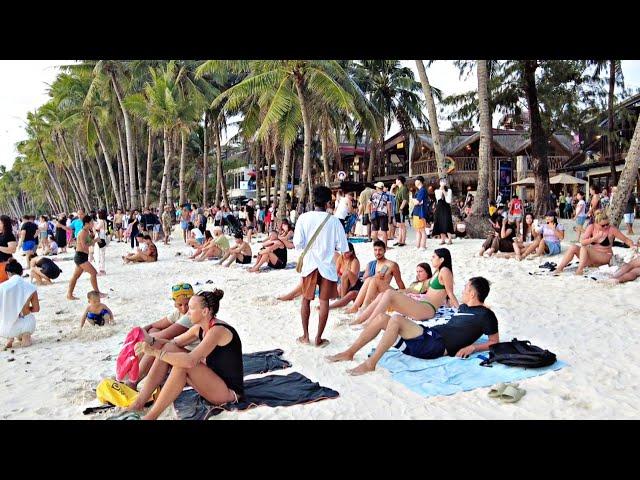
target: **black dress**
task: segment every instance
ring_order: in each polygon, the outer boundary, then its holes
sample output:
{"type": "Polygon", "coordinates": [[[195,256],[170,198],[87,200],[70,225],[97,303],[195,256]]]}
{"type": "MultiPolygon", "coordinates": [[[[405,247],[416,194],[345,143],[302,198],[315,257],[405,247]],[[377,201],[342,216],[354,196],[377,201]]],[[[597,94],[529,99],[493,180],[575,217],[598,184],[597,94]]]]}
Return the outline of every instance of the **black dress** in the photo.
{"type": "Polygon", "coordinates": [[[442,197],[436,202],[434,227],[432,233],[432,237],[441,234],[454,233],[451,208],[450,204],[446,202],[444,191],[442,197]]]}
{"type": "MultiPolygon", "coordinates": [[[[56,227],[56,229],[55,234],[56,232],[55,239],[57,244],[59,248],[65,248],[67,245],[67,234],[65,229],[58,227],[56,227]]],[[[62,225],[66,225],[66,218],[63,218],[58,222],[62,225]]]]}

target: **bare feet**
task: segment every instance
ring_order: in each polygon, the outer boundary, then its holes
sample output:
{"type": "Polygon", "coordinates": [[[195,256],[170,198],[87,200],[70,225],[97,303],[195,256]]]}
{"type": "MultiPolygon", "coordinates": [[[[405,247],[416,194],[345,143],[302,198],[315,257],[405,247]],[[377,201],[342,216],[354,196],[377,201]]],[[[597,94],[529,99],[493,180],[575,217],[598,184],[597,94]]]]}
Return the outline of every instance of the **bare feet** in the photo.
{"type": "Polygon", "coordinates": [[[344,361],[352,361],[353,359],[353,355],[345,351],[334,355],[326,356],[325,357],[326,360],[331,363],[339,362],[344,361]]]}
{"type": "Polygon", "coordinates": [[[31,336],[32,335],[26,334],[22,336],[21,341],[21,347],[28,347],[28,346],[32,345],[31,336]]]}
{"type": "Polygon", "coordinates": [[[310,341],[308,337],[303,336],[296,338],[296,342],[302,344],[310,345],[310,341]]]}
{"type": "Polygon", "coordinates": [[[326,339],[316,338],[315,345],[315,346],[319,348],[323,348],[329,345],[330,341],[326,339]]]}
{"type": "Polygon", "coordinates": [[[349,314],[353,314],[358,313],[359,309],[360,308],[354,305],[350,307],[345,309],[345,313],[349,314]]]}
{"type": "Polygon", "coordinates": [[[363,375],[374,371],[375,367],[370,366],[369,361],[370,360],[367,360],[355,368],[346,371],[350,374],[350,375],[355,376],[363,375]]]}
{"type": "Polygon", "coordinates": [[[7,349],[9,349],[13,347],[14,338],[10,338],[6,344],[4,348],[7,349]]]}
{"type": "Polygon", "coordinates": [[[66,296],[67,300],[79,300],[79,298],[69,294],[66,296]]]}
{"type": "Polygon", "coordinates": [[[619,284],[621,283],[619,279],[615,278],[611,278],[603,280],[603,283],[614,285],[619,284]]]}

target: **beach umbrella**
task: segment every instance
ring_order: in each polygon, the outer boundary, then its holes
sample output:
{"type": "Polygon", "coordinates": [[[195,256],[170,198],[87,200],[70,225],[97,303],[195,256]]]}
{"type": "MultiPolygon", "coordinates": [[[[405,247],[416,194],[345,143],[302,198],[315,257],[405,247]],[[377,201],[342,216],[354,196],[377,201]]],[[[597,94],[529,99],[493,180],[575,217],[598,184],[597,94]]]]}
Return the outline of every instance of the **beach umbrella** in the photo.
{"type": "Polygon", "coordinates": [[[549,179],[551,184],[586,184],[586,181],[570,175],[565,173],[561,173],[549,179]]]}
{"type": "Polygon", "coordinates": [[[532,177],[526,177],[525,179],[515,182],[511,183],[511,185],[534,185],[535,183],[535,179],[532,177]]]}

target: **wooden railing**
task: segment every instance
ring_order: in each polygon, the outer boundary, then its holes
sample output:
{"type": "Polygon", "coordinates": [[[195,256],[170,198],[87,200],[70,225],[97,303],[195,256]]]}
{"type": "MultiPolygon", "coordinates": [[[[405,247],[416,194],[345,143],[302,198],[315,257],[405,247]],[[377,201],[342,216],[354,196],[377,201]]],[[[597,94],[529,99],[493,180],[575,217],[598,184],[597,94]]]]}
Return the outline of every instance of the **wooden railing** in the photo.
{"type": "MultiPolygon", "coordinates": [[[[423,159],[412,162],[412,175],[418,175],[433,174],[437,173],[436,159],[423,159]]],[[[478,164],[478,157],[455,157],[456,171],[461,173],[476,172],[478,164]]],[[[569,158],[568,156],[548,156],[549,171],[555,171],[562,167],[569,158]]],[[[496,157],[493,158],[495,166],[502,160],[514,160],[514,168],[516,168],[515,157],[496,157]]],[[[531,157],[526,157],[527,165],[527,171],[532,171],[531,157]]]]}
{"type": "MultiPolygon", "coordinates": [[[[570,158],[567,156],[548,156],[548,167],[549,171],[555,171],[563,167],[564,163],[570,158]]],[[[527,157],[527,171],[533,170],[532,162],[531,157],[527,157]]]]}

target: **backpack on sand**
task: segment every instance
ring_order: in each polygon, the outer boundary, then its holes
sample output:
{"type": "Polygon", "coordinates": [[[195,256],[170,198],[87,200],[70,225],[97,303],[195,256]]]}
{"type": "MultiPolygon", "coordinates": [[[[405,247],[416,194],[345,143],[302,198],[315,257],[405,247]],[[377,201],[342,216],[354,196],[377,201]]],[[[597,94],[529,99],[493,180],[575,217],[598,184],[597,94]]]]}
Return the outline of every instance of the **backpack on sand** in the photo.
{"type": "Polygon", "coordinates": [[[549,351],[533,345],[528,341],[520,341],[515,337],[511,342],[502,342],[491,345],[489,351],[489,359],[482,362],[480,365],[489,367],[495,362],[510,366],[529,368],[542,368],[554,364],[557,360],[555,354],[549,351]]]}

